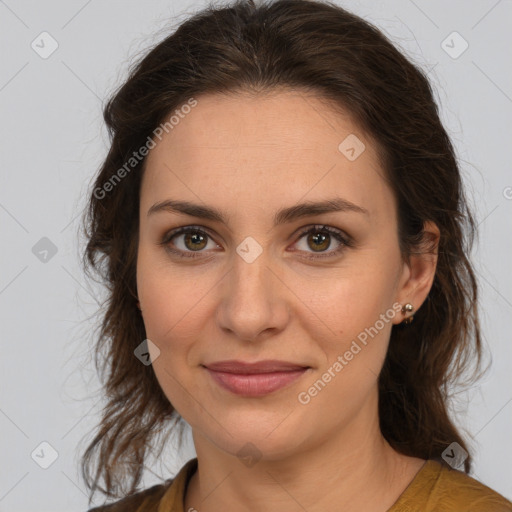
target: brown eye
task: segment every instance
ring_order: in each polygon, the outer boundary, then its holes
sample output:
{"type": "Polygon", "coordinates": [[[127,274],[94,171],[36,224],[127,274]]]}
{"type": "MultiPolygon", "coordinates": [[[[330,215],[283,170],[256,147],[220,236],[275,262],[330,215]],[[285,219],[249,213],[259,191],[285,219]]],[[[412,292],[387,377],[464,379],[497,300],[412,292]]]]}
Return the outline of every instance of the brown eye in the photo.
{"type": "Polygon", "coordinates": [[[206,245],[207,235],[200,233],[185,233],[184,236],[184,244],[189,250],[195,251],[203,249],[206,245]]]}
{"type": "Polygon", "coordinates": [[[321,232],[316,233],[310,232],[309,236],[308,236],[307,240],[313,250],[318,251],[323,251],[329,248],[330,244],[330,234],[319,233],[321,232]]]}
{"type": "Polygon", "coordinates": [[[297,244],[301,252],[309,253],[305,258],[313,259],[333,257],[337,256],[348,247],[352,247],[352,242],[351,238],[340,230],[326,226],[321,225],[311,227],[303,231],[299,236],[299,241],[297,244]],[[338,245],[334,250],[328,251],[334,241],[338,245]],[[304,238],[304,243],[298,243],[304,238]]]}
{"type": "Polygon", "coordinates": [[[191,258],[200,257],[207,247],[209,242],[212,244],[212,249],[218,247],[209,234],[198,227],[190,226],[177,229],[166,234],[159,244],[163,246],[169,252],[180,257],[187,257],[191,258]]]}

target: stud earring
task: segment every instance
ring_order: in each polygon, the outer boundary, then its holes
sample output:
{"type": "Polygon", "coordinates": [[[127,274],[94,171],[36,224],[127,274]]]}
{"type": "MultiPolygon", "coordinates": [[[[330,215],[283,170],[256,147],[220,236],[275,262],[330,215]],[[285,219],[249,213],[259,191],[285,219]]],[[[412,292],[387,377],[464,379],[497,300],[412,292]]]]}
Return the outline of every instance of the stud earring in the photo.
{"type": "MultiPolygon", "coordinates": [[[[413,304],[408,303],[403,306],[401,310],[403,314],[412,313],[414,310],[413,304]]],[[[401,323],[406,324],[404,325],[410,324],[413,320],[414,316],[412,314],[411,316],[404,318],[404,319],[401,323]]]]}

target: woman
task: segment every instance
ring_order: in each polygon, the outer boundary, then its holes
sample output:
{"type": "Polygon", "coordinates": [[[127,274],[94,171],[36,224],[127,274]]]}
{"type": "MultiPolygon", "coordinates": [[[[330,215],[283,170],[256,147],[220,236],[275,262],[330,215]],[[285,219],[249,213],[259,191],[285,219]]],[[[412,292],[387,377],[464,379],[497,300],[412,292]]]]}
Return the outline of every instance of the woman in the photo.
{"type": "Polygon", "coordinates": [[[192,17],[144,57],[106,107],[104,116],[113,139],[90,198],[85,263],[98,270],[111,291],[96,353],[107,343],[106,407],[98,433],[84,455],[82,469],[88,488],[119,500],[95,511],[200,511],[335,510],[372,512],[427,511],[512,511],[512,502],[467,475],[471,467],[470,450],[448,414],[447,388],[481,353],[475,275],[467,257],[475,224],[466,204],[453,148],[440,120],[428,80],[376,28],[332,3],[299,0],[280,0],[260,6],[244,0],[225,8],[209,8],[192,17]],[[151,440],[180,417],[190,423],[197,455],[173,479],[136,493],[151,440]],[[99,458],[93,478],[90,471],[95,454],[99,458]]]}

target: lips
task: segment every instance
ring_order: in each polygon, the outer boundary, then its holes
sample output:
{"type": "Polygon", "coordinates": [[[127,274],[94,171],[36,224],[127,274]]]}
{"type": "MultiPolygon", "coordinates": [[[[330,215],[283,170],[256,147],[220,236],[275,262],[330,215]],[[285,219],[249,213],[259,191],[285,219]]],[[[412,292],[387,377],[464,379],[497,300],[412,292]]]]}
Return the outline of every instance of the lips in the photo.
{"type": "Polygon", "coordinates": [[[237,360],[233,360],[229,361],[223,361],[212,363],[205,365],[209,370],[238,374],[255,374],[301,370],[308,367],[301,365],[283,361],[273,360],[268,360],[252,363],[245,362],[237,360]]]}
{"type": "Polygon", "coordinates": [[[215,382],[225,389],[235,394],[248,397],[256,397],[266,395],[284,387],[301,377],[310,367],[290,362],[271,360],[262,361],[254,363],[233,360],[231,361],[221,361],[204,365],[206,369],[215,382]]]}

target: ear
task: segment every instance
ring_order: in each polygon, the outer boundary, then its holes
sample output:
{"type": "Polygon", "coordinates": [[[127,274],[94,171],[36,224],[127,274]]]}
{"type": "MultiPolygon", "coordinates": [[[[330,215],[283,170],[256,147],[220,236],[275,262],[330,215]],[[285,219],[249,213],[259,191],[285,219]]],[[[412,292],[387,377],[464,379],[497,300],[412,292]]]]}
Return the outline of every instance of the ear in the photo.
{"type": "MultiPolygon", "coordinates": [[[[403,306],[409,302],[414,308],[412,314],[416,313],[424,302],[430,291],[435,275],[438,257],[438,248],[440,236],[440,232],[436,224],[430,221],[424,222],[422,241],[409,257],[407,262],[404,261],[396,296],[396,301],[403,306]]],[[[393,323],[398,324],[402,322],[407,315],[403,313],[396,316],[393,323]]]]}

